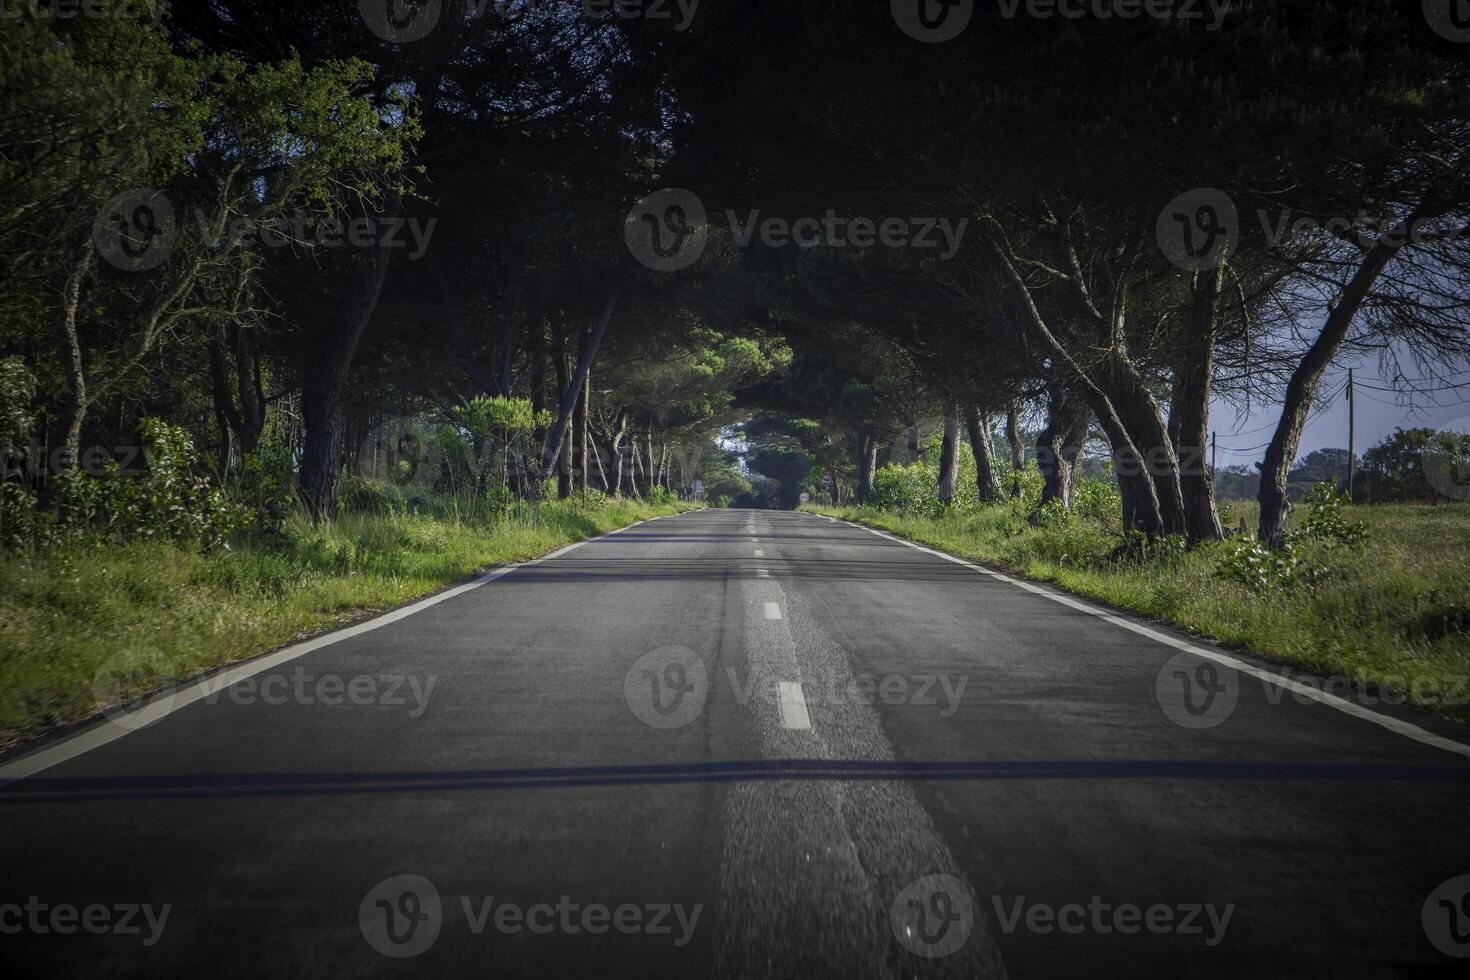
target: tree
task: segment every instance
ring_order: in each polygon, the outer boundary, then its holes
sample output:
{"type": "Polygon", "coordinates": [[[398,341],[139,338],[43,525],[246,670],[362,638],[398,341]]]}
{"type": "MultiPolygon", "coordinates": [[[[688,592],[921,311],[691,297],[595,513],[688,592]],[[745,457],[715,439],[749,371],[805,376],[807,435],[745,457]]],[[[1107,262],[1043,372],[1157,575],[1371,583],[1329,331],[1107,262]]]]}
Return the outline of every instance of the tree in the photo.
{"type": "Polygon", "coordinates": [[[1375,503],[1428,502],[1446,499],[1465,499],[1470,496],[1465,477],[1470,473],[1470,436],[1452,431],[1441,432],[1428,428],[1400,428],[1364,453],[1359,474],[1358,497],[1375,503]]]}

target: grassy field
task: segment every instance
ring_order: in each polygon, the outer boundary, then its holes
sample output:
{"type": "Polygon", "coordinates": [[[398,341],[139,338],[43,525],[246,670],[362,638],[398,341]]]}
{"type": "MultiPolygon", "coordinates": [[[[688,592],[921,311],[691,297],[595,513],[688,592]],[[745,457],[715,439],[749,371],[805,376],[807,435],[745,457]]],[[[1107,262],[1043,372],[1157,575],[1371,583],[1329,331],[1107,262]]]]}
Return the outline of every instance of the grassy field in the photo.
{"type": "MultiPolygon", "coordinates": [[[[1325,571],[1324,579],[1308,589],[1252,591],[1214,575],[1229,544],[1145,559],[1117,557],[1118,530],[1099,521],[1071,519],[1049,527],[1032,527],[1019,507],[1001,505],[935,518],[856,508],[808,507],[814,511],[866,523],[945,551],[1161,620],[1233,647],[1241,648],[1333,680],[1332,690],[1366,703],[1412,703],[1467,723],[1470,718],[1470,503],[1441,506],[1401,505],[1347,508],[1345,516],[1368,527],[1367,544],[1352,548],[1306,545],[1302,555],[1325,571]]],[[[1230,528],[1255,526],[1254,504],[1230,504],[1221,509],[1230,528]]]]}
{"type": "Polygon", "coordinates": [[[165,543],[139,542],[113,547],[60,546],[38,556],[7,556],[0,560],[0,748],[91,715],[113,700],[111,677],[126,676],[133,694],[274,648],[441,588],[490,565],[518,561],[635,521],[689,506],[610,502],[592,508],[554,501],[507,522],[489,524],[456,520],[453,511],[345,515],[331,527],[314,528],[302,518],[291,519],[280,533],[207,554],[165,543]]]}

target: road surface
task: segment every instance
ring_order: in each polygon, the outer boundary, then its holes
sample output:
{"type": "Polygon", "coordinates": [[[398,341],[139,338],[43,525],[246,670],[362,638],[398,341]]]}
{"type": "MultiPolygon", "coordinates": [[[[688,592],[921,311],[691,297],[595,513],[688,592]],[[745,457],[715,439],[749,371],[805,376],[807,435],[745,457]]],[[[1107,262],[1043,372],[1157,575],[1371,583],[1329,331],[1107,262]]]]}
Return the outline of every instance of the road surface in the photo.
{"type": "Polygon", "coordinates": [[[808,514],[704,510],[641,524],[400,611],[307,649],[259,661],[153,705],[156,724],[128,715],[0,766],[0,777],[33,773],[0,789],[0,954],[8,976],[1013,976],[1453,976],[1470,963],[1470,879],[1470,764],[1458,731],[1421,717],[1266,684],[1260,665],[847,524],[808,514]]]}

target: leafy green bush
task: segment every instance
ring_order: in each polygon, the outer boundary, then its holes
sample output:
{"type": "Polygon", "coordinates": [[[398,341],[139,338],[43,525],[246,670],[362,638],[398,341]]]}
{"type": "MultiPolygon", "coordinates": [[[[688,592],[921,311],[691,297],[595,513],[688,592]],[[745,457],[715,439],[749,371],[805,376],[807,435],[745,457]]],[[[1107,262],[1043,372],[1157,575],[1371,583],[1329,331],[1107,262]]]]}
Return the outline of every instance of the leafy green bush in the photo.
{"type": "Polygon", "coordinates": [[[1344,509],[1348,502],[1347,495],[1324,483],[1318,483],[1304,500],[1306,511],[1297,528],[1287,533],[1282,548],[1274,551],[1257,541],[1237,541],[1228,546],[1215,571],[1215,577],[1242,585],[1254,594],[1261,595],[1273,590],[1288,592],[1318,587],[1331,577],[1341,561],[1332,557],[1338,549],[1359,549],[1367,542],[1368,532],[1364,524],[1347,520],[1344,509]]]}
{"type": "Polygon", "coordinates": [[[1304,585],[1311,585],[1321,578],[1321,569],[1306,562],[1293,542],[1288,542],[1279,550],[1273,550],[1256,541],[1237,541],[1229,543],[1214,572],[1216,578],[1241,585],[1253,594],[1259,596],[1276,591],[1289,593],[1304,585]]]}
{"type": "Polygon", "coordinates": [[[1116,483],[1098,479],[1083,477],[1078,480],[1073,497],[1073,510],[1079,517],[1111,523],[1119,521],[1122,510],[1121,494],[1116,483]]]}
{"type": "Polygon", "coordinates": [[[400,500],[383,483],[355,474],[350,474],[343,479],[338,498],[339,510],[352,513],[383,515],[390,514],[399,509],[400,500]]]}
{"type": "Polygon", "coordinates": [[[1351,547],[1363,545],[1367,542],[1368,531],[1363,523],[1348,521],[1343,510],[1350,502],[1346,493],[1337,491],[1330,484],[1318,483],[1304,499],[1308,511],[1301,520],[1297,534],[1304,539],[1351,547]]]}
{"type": "Polygon", "coordinates": [[[297,501],[295,472],[290,448],[284,441],[272,439],[261,442],[253,453],[245,453],[239,466],[231,475],[229,490],[230,496],[252,513],[257,527],[273,526],[278,527],[294,509],[297,501]]]}
{"type": "Polygon", "coordinates": [[[878,509],[932,516],[941,510],[937,495],[937,468],[922,461],[906,466],[891,463],[877,469],[867,504],[878,509]]]}
{"type": "Polygon", "coordinates": [[[15,356],[0,358],[0,450],[8,454],[14,449],[14,442],[23,437],[29,428],[32,420],[31,403],[34,394],[36,379],[21,357],[15,356]]]}
{"type": "Polygon", "coordinates": [[[142,420],[147,468],[139,477],[123,477],[111,461],[101,477],[74,468],[57,479],[61,526],[75,534],[117,542],[133,539],[162,540],[191,544],[206,550],[226,546],[230,536],[250,523],[253,516],[248,507],[230,500],[223,490],[198,473],[202,466],[192,441],[184,429],[153,418],[142,420]]]}

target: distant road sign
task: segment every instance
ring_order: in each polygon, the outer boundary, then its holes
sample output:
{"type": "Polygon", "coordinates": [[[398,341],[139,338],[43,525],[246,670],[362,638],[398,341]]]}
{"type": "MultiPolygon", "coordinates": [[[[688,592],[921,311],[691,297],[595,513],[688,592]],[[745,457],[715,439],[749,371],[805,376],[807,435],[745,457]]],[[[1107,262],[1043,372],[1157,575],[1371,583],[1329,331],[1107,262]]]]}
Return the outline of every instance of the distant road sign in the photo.
{"type": "Polygon", "coordinates": [[[800,502],[804,504],[810,502],[811,498],[810,494],[806,492],[802,492],[799,498],[800,502]]]}

